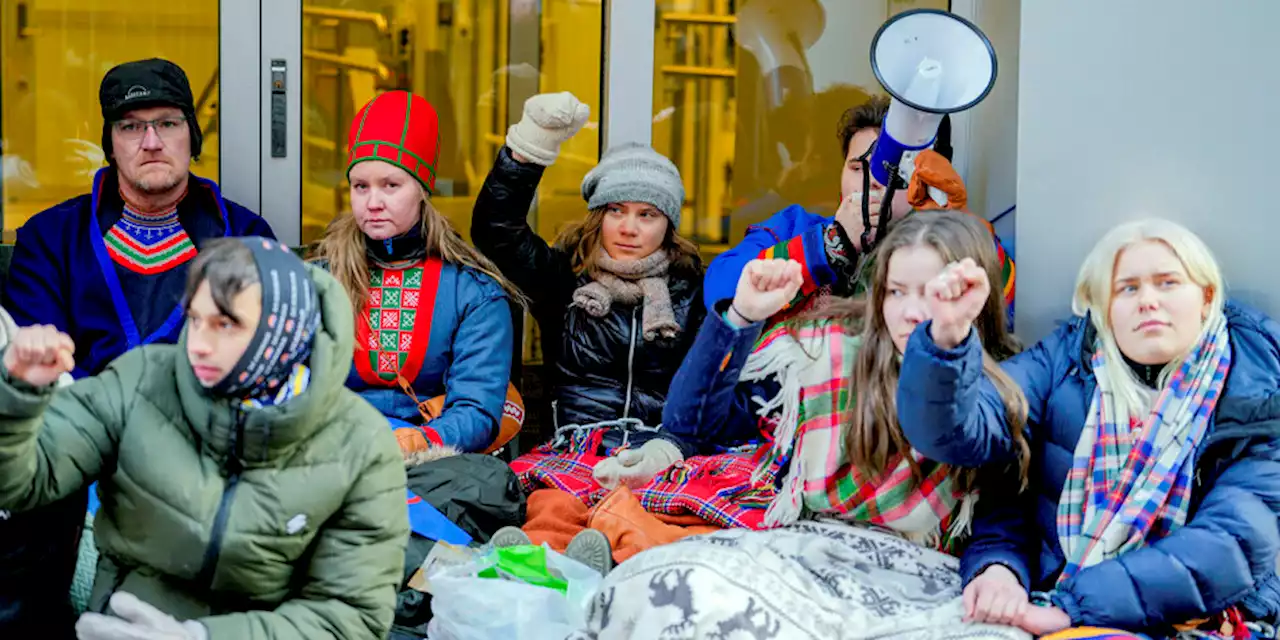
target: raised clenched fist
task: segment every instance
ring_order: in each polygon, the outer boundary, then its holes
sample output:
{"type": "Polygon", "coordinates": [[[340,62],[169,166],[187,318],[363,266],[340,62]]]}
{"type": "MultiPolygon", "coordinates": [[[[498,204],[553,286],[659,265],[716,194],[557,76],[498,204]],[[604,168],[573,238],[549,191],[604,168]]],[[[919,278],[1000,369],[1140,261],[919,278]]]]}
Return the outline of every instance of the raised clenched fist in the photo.
{"type": "Polygon", "coordinates": [[[744,322],[751,323],[764,321],[785,307],[796,295],[803,282],[802,267],[796,260],[772,259],[768,260],[756,259],[747,264],[740,277],[733,301],[732,309],[744,322]]]}
{"type": "Polygon", "coordinates": [[[506,144],[517,156],[516,160],[547,166],[554,164],[562,144],[577,133],[587,123],[591,109],[568,92],[535,95],[526,101],[521,121],[509,127],[506,144]]]}
{"type": "Polygon", "coordinates": [[[43,387],[52,384],[64,373],[70,372],[75,366],[74,354],[75,346],[71,338],[51,325],[34,325],[19,329],[4,353],[4,364],[11,377],[25,382],[35,387],[43,387]]]}
{"type": "Polygon", "coordinates": [[[944,349],[952,349],[964,341],[982,310],[990,293],[990,284],[987,272],[969,257],[946,266],[943,271],[926,284],[925,293],[932,316],[931,337],[938,346],[944,349]]]}

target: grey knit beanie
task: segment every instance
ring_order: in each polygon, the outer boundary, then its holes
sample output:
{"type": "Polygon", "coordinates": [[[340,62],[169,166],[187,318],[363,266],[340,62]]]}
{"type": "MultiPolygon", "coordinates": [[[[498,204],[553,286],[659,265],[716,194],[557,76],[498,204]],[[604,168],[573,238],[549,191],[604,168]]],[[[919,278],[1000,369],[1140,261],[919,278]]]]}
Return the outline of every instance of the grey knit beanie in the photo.
{"type": "Polygon", "coordinates": [[[599,163],[584,178],[581,188],[583,197],[587,202],[588,208],[593,210],[612,203],[627,202],[643,202],[653,205],[667,217],[673,227],[679,227],[685,192],[679,171],[670,160],[645,144],[629,143],[608,149],[599,163]]]}

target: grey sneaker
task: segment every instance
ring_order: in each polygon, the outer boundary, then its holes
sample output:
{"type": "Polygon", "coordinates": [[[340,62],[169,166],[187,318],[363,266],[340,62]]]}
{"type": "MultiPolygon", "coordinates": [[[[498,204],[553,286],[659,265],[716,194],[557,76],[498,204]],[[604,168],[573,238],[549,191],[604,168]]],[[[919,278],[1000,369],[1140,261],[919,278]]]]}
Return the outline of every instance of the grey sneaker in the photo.
{"type": "Polygon", "coordinates": [[[512,526],[507,526],[498,530],[491,538],[490,543],[494,548],[529,545],[532,545],[531,539],[520,528],[512,526]]]}
{"type": "Polygon", "coordinates": [[[585,529],[574,536],[564,551],[566,556],[591,568],[606,576],[613,566],[611,546],[605,534],[598,530],[592,529],[585,529]]]}

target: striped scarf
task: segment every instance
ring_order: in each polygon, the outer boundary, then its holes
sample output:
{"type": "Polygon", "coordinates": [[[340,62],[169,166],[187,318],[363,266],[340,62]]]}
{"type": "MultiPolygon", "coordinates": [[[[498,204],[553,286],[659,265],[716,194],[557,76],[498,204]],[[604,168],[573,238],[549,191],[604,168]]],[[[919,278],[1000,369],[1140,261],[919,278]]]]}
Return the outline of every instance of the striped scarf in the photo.
{"type": "Polygon", "coordinates": [[[1073,466],[1066,479],[1057,514],[1057,531],[1068,562],[1059,577],[1059,584],[1077,572],[1161,538],[1186,522],[1195,453],[1205,434],[1224,385],[1231,361],[1229,339],[1225,318],[1217,316],[1205,337],[1163,388],[1146,418],[1133,417],[1122,427],[1121,418],[1115,414],[1113,381],[1101,349],[1094,354],[1092,363],[1097,382],[1086,424],[1074,452],[1073,466]]]}
{"type": "Polygon", "coordinates": [[[846,423],[855,402],[853,370],[861,337],[837,321],[807,321],[796,325],[775,327],[763,335],[744,367],[740,380],[748,381],[774,377],[781,385],[780,393],[772,399],[753,398],[759,406],[758,415],[776,417],[771,445],[765,450],[758,470],[774,468],[776,464],[790,464],[782,487],[765,515],[766,526],[779,526],[794,523],[806,513],[828,514],[847,521],[868,523],[890,528],[917,543],[937,549],[950,549],[954,540],[966,531],[977,495],[966,496],[957,490],[943,465],[926,459],[917,452],[911,452],[924,473],[924,482],[916,486],[906,457],[897,455],[881,478],[867,478],[850,461],[845,442],[846,423]]]}

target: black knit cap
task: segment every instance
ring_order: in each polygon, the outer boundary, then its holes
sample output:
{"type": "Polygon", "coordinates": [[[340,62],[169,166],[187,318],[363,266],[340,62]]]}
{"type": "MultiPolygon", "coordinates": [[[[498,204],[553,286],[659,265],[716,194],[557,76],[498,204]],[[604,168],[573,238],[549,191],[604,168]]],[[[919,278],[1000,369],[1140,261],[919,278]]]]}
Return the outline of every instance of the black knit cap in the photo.
{"type": "Polygon", "coordinates": [[[192,158],[200,157],[202,141],[202,133],[196,119],[193,94],[186,74],[178,65],[166,60],[155,58],[124,63],[116,66],[107,72],[100,86],[99,97],[103,119],[102,147],[107,158],[112,162],[111,126],[128,112],[135,109],[157,106],[171,106],[180,109],[186,118],[190,132],[192,158]]]}

